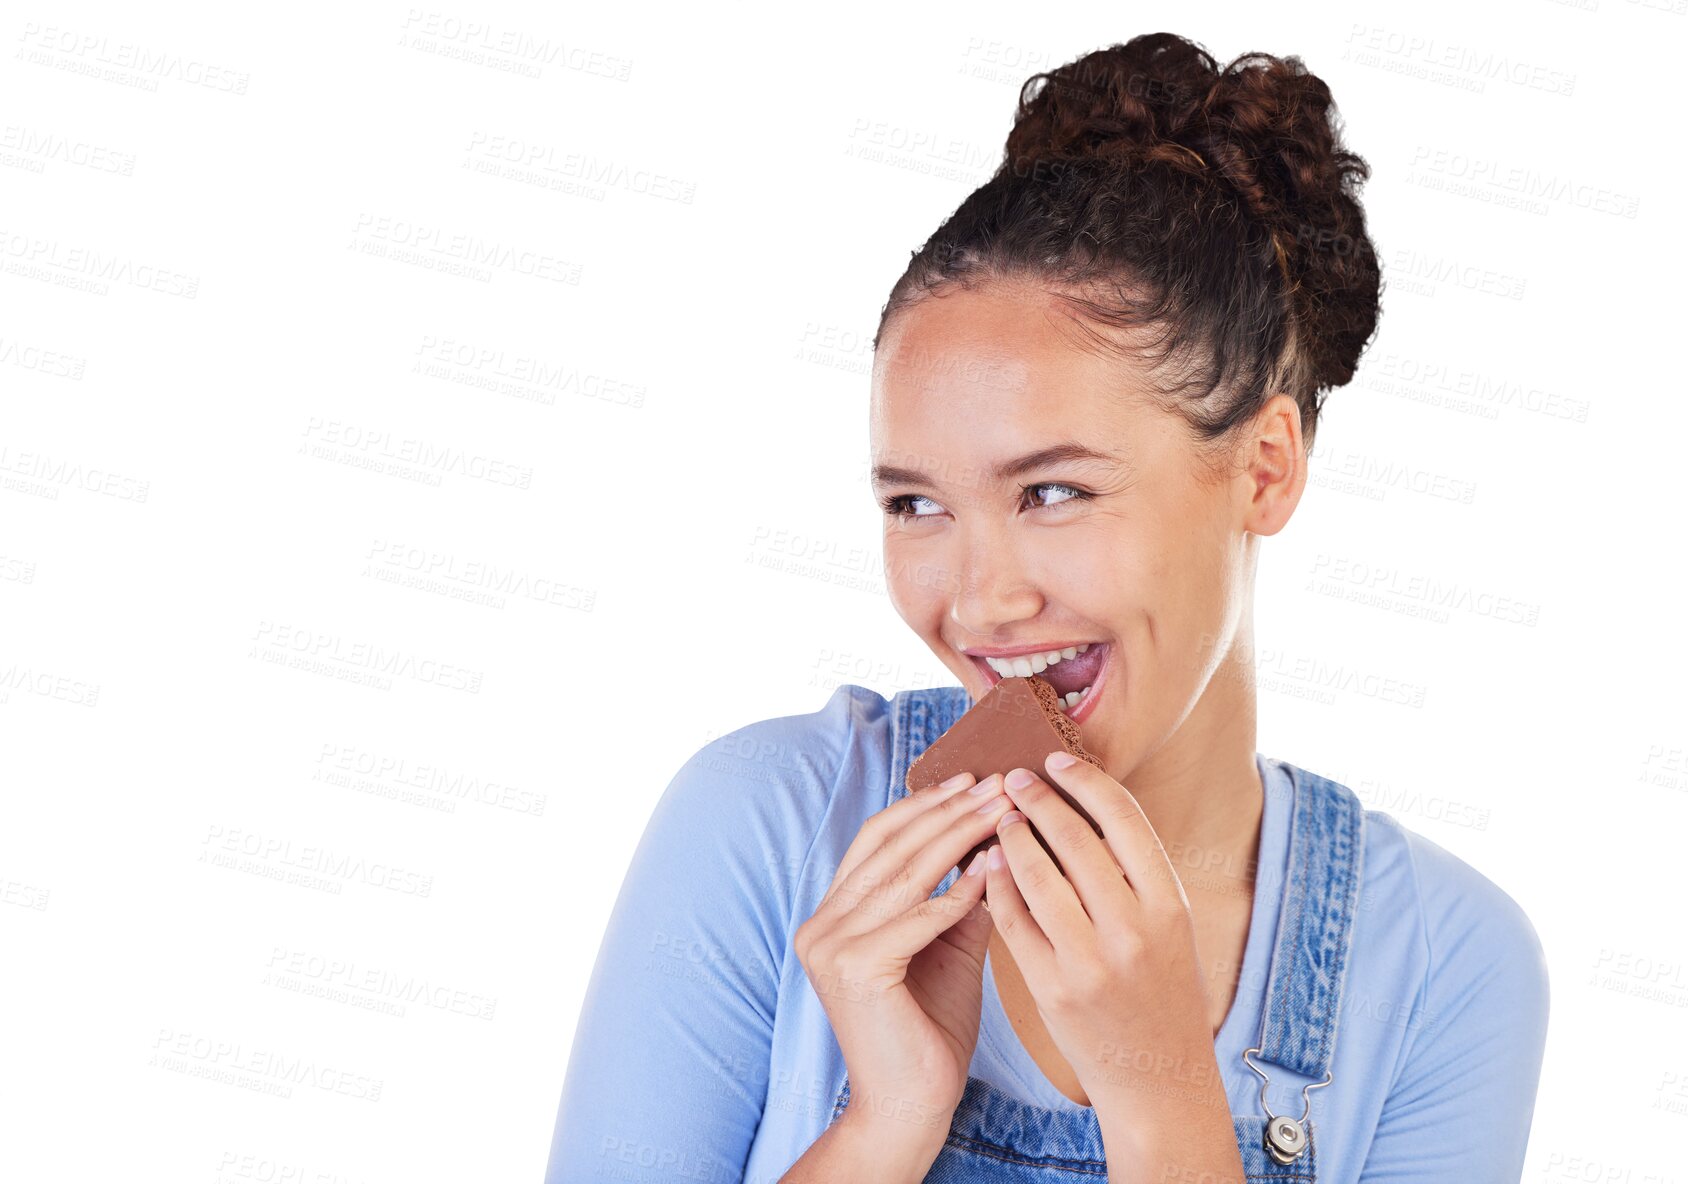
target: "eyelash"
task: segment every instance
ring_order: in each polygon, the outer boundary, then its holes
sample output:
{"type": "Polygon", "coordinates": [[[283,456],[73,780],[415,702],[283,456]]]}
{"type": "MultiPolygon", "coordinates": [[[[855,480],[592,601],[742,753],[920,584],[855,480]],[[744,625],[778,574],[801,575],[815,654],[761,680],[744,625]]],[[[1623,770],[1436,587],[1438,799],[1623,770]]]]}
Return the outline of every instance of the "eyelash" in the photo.
{"type": "MultiPolygon", "coordinates": [[[[923,495],[902,494],[886,496],[880,503],[886,514],[894,517],[901,521],[912,519],[935,517],[933,515],[915,515],[908,511],[908,505],[912,498],[923,495]]],[[[1087,501],[1092,499],[1094,495],[1069,484],[1054,482],[1042,482],[1021,487],[1022,500],[1029,491],[1045,488],[1060,489],[1073,495],[1067,502],[1087,501]]],[[[1052,505],[1033,508],[1058,508],[1052,505]]]]}

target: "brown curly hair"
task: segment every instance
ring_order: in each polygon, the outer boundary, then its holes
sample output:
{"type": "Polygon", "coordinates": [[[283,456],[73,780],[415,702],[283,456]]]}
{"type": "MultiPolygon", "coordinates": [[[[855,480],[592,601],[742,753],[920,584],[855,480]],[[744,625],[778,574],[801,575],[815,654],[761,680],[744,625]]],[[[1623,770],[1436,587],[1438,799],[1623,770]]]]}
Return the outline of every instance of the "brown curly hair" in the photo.
{"type": "Polygon", "coordinates": [[[1093,52],[1024,83],[1001,165],[916,252],[886,302],[873,343],[876,350],[892,316],[928,295],[1002,279],[1031,279],[1057,294],[1077,315],[1073,322],[1101,347],[1149,361],[1163,404],[1182,413],[1201,442],[1216,441],[1249,419],[1273,392],[1289,393],[1301,407],[1304,444],[1310,450],[1326,390],[1349,382],[1377,324],[1381,286],[1378,263],[1355,192],[1370,168],[1340,142],[1330,89],[1297,58],[1244,53],[1222,69],[1202,47],[1172,33],[1153,33],[1093,52]],[[1085,324],[1135,331],[1128,340],[1099,333],[1085,324]]]}

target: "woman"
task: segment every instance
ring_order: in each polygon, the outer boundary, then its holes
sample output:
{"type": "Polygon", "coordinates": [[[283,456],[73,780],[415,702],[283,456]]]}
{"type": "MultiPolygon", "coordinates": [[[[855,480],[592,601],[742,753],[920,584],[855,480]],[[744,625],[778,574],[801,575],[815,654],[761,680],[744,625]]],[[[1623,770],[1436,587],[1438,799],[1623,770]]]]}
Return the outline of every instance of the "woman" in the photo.
{"type": "Polygon", "coordinates": [[[894,607],[962,685],[883,696],[844,685],[819,712],[756,722],[698,753],[667,788],[629,870],[588,991],[558,1117],[548,1180],[947,1181],[1517,1181],[1521,1172],[1545,1039],[1549,985],[1535,930],[1511,898],[1468,865],[1316,774],[1256,753],[1251,593],[1259,539],[1282,530],[1298,505],[1324,391],[1348,382],[1376,324],[1380,275],[1354,191],[1368,169],[1338,141],[1328,89],[1295,59],[1249,54],[1224,68],[1182,37],[1155,33],[1086,56],[1027,85],[1001,168],[916,253],[885,307],[876,341],[869,424],[894,607]],[[1003,675],[1036,673],[1055,686],[1101,768],[1055,760],[907,794],[907,765],[1003,675]],[[1050,788],[1062,787],[1097,820],[1094,830],[1050,788]],[[988,857],[956,861],[994,833],[988,857]]]}

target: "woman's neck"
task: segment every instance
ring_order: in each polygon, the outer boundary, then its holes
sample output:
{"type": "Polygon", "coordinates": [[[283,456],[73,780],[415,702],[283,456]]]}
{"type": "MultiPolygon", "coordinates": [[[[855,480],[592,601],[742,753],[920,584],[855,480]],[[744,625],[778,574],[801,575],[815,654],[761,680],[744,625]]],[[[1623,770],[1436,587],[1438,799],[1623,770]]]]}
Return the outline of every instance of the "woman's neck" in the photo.
{"type": "Polygon", "coordinates": [[[1207,690],[1170,740],[1122,777],[1111,767],[1110,771],[1137,800],[1182,876],[1186,865],[1222,869],[1226,878],[1252,878],[1264,802],[1264,789],[1256,762],[1256,701],[1252,648],[1237,644],[1209,680],[1207,690]]]}

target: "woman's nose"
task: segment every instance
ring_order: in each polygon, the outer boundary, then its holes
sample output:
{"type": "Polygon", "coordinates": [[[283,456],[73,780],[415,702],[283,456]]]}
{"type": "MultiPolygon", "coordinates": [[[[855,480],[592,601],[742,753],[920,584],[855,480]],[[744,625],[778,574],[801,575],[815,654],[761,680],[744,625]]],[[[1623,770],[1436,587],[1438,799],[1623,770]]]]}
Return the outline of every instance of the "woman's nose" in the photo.
{"type": "Polygon", "coordinates": [[[1042,605],[1041,594],[1003,547],[971,551],[953,573],[949,615],[961,636],[982,639],[997,636],[1014,623],[1037,615],[1042,605]]]}

